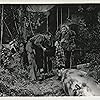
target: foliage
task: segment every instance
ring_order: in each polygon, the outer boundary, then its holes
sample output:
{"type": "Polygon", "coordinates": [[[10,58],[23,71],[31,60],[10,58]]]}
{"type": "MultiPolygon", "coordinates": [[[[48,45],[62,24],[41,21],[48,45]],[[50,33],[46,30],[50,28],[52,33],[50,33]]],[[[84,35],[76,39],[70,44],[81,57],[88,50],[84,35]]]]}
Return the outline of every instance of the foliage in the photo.
{"type": "Polygon", "coordinates": [[[43,25],[45,24],[47,19],[46,17],[46,13],[28,12],[26,9],[27,5],[7,5],[5,6],[4,4],[4,20],[8,27],[11,33],[11,35],[6,28],[6,27],[5,25],[4,31],[4,40],[3,38],[4,42],[3,40],[4,43],[8,42],[7,43],[12,40],[16,38],[16,37],[20,38],[24,38],[24,39],[26,38],[22,35],[26,34],[27,37],[28,35],[31,36],[38,31],[38,32],[42,32],[46,31],[46,27],[44,28],[41,27],[41,26],[45,26],[43,25]],[[43,29],[40,30],[40,27],[43,29]],[[8,34],[5,35],[5,33],[6,33],[8,34]]]}
{"type": "MultiPolygon", "coordinates": [[[[38,86],[34,87],[34,83],[33,85],[29,80],[30,80],[28,77],[29,69],[27,65],[23,66],[23,65],[21,62],[21,56],[19,52],[16,52],[14,55],[10,54],[9,55],[10,51],[6,48],[6,50],[2,50],[1,59],[2,65],[0,69],[0,96],[27,96],[50,95],[54,95],[58,96],[60,95],[64,95],[61,87],[58,87],[61,85],[56,82],[55,83],[53,78],[51,82],[51,80],[47,80],[48,84],[44,82],[43,81],[42,87],[40,83],[41,91],[38,88],[38,86]],[[24,88],[27,86],[29,86],[28,88],[24,88]],[[61,92],[58,91],[62,90],[61,91],[61,92]],[[52,86],[52,89],[49,88],[51,88],[52,86]]],[[[88,71],[88,74],[93,77],[98,81],[100,81],[100,52],[99,54],[100,46],[100,21],[98,7],[91,6],[87,5],[86,7],[82,6],[75,12],[77,13],[72,14],[71,21],[72,19],[73,24],[78,25],[78,30],[76,34],[76,40],[75,38],[76,44],[78,50],[79,48],[81,53],[79,53],[78,58],[77,64],[80,63],[90,63],[90,64],[87,71],[88,71]]],[[[15,38],[18,38],[18,40],[22,40],[20,39],[25,37],[22,35],[26,32],[27,33],[26,36],[28,35],[32,36],[33,34],[37,32],[41,32],[45,31],[45,29],[41,31],[39,28],[43,27],[43,25],[46,21],[46,14],[44,13],[28,13],[25,8],[27,7],[25,5],[21,7],[20,5],[15,6],[13,5],[10,6],[8,5],[4,7],[4,20],[9,28],[9,29],[11,32],[13,37],[12,38],[5,28],[4,29],[4,36],[2,37],[6,37],[4,40],[9,40],[8,42],[15,38]],[[7,35],[9,39],[6,39],[7,37],[7,35]],[[22,13],[21,15],[20,17],[20,13],[22,13]],[[26,30],[24,30],[25,29],[26,27],[26,30]]],[[[76,59],[77,58],[75,54],[74,59],[76,59]]],[[[61,58],[61,62],[63,61],[61,58]]],[[[54,61],[53,63],[56,65],[54,61]]],[[[56,53],[59,53],[59,49],[58,52],[56,53]]],[[[56,59],[57,60],[55,57],[54,60],[56,59]]]]}
{"type": "MultiPolygon", "coordinates": [[[[98,80],[100,80],[100,77],[97,76],[100,74],[100,65],[99,67],[100,63],[100,52],[99,54],[100,46],[100,30],[99,15],[99,7],[93,6],[94,5],[90,5],[84,6],[86,5],[83,5],[79,6],[78,12],[77,10],[76,13],[72,14],[71,20],[77,25],[78,25],[78,30],[76,36],[76,45],[78,50],[79,48],[80,53],[77,58],[78,58],[79,63],[90,63],[90,65],[88,69],[89,75],[91,72],[92,77],[93,77],[98,80]]],[[[76,59],[76,55],[74,55],[74,59],[76,59]]]]}
{"type": "Polygon", "coordinates": [[[19,53],[17,52],[14,54],[7,54],[10,53],[9,49],[4,47],[2,50],[1,56],[2,64],[0,70],[0,96],[5,96],[3,97],[8,96],[62,96],[60,95],[64,96],[65,95],[60,82],[56,80],[56,78],[54,77],[46,79],[43,81],[32,82],[29,77],[29,72],[30,68],[26,65],[26,66],[21,63],[21,57],[19,53]],[[10,58],[12,59],[9,59],[10,58]],[[6,60],[7,59],[9,60],[6,60]]]}

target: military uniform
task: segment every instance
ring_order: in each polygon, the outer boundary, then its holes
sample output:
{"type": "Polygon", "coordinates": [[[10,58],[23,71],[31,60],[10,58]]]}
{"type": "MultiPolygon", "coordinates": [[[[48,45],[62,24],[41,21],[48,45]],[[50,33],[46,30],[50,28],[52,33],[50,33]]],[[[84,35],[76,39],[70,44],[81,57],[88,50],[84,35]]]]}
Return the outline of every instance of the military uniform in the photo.
{"type": "MultiPolygon", "coordinates": [[[[42,34],[39,34],[35,35],[32,39],[31,37],[32,42],[33,40],[34,42],[36,53],[36,61],[38,68],[39,72],[43,72],[44,70],[44,73],[47,73],[47,68],[48,70],[47,65],[47,50],[50,46],[51,45],[49,40],[45,37],[46,36],[42,34]],[[46,50],[43,49],[46,48],[46,50]]],[[[50,69],[52,67],[51,65],[50,69]]]]}
{"type": "MultiPolygon", "coordinates": [[[[49,62],[50,62],[50,59],[46,56],[48,56],[48,49],[51,45],[50,41],[44,36],[46,35],[39,34],[35,36],[35,40],[34,43],[37,47],[36,48],[36,56],[37,64],[39,68],[40,69],[38,70],[43,69],[44,73],[47,73],[50,68],[50,71],[52,66],[50,67],[49,65],[47,69],[47,57],[49,62]],[[46,50],[43,49],[46,48],[46,50]]],[[[48,64],[51,65],[51,63],[48,64]]]]}
{"type": "Polygon", "coordinates": [[[67,30],[61,37],[61,42],[60,40],[61,44],[61,45],[64,51],[65,59],[65,64],[66,68],[70,68],[70,60],[71,54],[74,48],[76,47],[74,39],[75,37],[75,32],[71,30],[67,30]]]}

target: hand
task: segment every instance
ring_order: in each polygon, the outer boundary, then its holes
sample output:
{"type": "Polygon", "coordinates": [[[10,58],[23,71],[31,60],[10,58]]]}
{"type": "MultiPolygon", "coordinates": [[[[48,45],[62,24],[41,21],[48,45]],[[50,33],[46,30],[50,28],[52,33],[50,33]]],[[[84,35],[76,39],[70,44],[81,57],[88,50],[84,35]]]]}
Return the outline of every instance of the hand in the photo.
{"type": "Polygon", "coordinates": [[[46,51],[46,48],[43,48],[43,51],[46,51]]]}
{"type": "Polygon", "coordinates": [[[56,48],[58,45],[59,45],[57,40],[55,43],[56,48]]]}
{"type": "Polygon", "coordinates": [[[40,72],[43,72],[44,71],[42,67],[40,70],[40,72]]]}
{"type": "Polygon", "coordinates": [[[62,40],[61,38],[61,43],[65,41],[64,37],[62,40]]]}
{"type": "Polygon", "coordinates": [[[35,49],[33,49],[34,54],[36,54],[35,49]]]}

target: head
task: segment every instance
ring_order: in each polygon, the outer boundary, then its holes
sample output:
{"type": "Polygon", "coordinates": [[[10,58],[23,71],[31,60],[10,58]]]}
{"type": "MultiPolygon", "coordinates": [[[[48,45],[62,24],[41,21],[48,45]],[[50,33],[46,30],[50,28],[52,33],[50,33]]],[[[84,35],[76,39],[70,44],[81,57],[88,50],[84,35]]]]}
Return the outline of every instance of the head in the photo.
{"type": "Polygon", "coordinates": [[[47,39],[50,40],[51,36],[52,36],[50,32],[47,32],[44,34],[47,39]]]}
{"type": "Polygon", "coordinates": [[[63,24],[60,29],[61,33],[64,33],[69,30],[69,27],[65,24],[63,24]]]}

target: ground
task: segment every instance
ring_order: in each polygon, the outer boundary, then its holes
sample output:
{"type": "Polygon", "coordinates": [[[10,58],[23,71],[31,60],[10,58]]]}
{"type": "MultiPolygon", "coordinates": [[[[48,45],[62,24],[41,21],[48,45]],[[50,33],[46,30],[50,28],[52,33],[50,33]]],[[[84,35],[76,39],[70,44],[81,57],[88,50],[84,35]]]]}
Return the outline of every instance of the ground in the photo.
{"type": "Polygon", "coordinates": [[[17,80],[13,77],[15,76],[12,76],[4,70],[1,70],[0,73],[1,74],[0,77],[1,78],[0,81],[1,79],[0,84],[0,96],[5,96],[3,97],[8,96],[65,96],[65,94],[63,90],[61,82],[59,80],[58,81],[56,76],[54,76],[50,78],[48,78],[42,81],[32,82],[30,80],[20,79],[17,80]]]}

